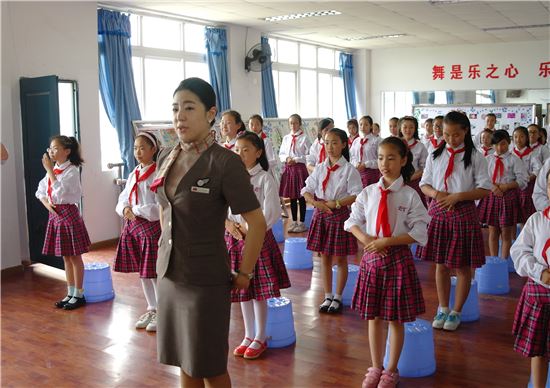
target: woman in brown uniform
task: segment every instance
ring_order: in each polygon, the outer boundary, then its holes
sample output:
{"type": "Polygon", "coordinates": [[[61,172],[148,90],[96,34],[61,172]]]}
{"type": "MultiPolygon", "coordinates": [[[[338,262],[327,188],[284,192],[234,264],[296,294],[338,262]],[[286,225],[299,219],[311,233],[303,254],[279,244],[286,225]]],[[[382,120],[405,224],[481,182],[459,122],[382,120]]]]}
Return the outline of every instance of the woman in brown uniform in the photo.
{"type": "Polygon", "coordinates": [[[216,112],[214,91],[208,83],[198,78],[190,78],[181,82],[173,95],[173,123],[180,141],[178,145],[160,155],[158,163],[161,167],[151,188],[156,191],[161,210],[162,235],[160,239],[157,264],[158,292],[157,342],[159,362],[181,367],[181,384],[185,387],[229,387],[231,384],[227,369],[229,322],[230,318],[230,290],[232,286],[242,289],[247,288],[265,236],[266,224],[247,172],[238,155],[217,144],[211,131],[216,112]],[[243,254],[244,258],[238,274],[232,277],[228,255],[224,240],[224,228],[228,205],[235,214],[241,214],[250,226],[243,254]]]}

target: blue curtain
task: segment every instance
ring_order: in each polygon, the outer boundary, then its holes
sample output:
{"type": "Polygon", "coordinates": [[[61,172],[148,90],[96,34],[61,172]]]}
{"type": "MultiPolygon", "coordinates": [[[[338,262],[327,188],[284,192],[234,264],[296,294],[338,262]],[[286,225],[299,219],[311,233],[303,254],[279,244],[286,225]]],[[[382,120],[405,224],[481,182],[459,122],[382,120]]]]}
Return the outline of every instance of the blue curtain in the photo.
{"type": "Polygon", "coordinates": [[[215,92],[218,111],[218,117],[221,112],[230,109],[230,95],[228,71],[227,60],[227,42],[226,31],[224,28],[210,27],[205,28],[205,34],[210,81],[215,92]]]}
{"type": "Polygon", "coordinates": [[[355,118],[357,117],[356,109],[355,86],[353,67],[352,60],[352,54],[341,52],[339,58],[340,75],[343,80],[345,97],[346,109],[348,115],[348,119],[355,118]]]}
{"type": "MultiPolygon", "coordinates": [[[[262,112],[264,117],[269,118],[269,117],[274,118],[278,117],[276,98],[274,86],[274,82],[273,78],[272,67],[268,66],[261,71],[262,93],[262,112]]],[[[261,41],[262,47],[266,45],[269,49],[269,55],[271,59],[271,50],[269,44],[268,38],[262,36],[261,41]]]]}
{"type": "Polygon", "coordinates": [[[133,153],[133,146],[134,138],[133,133],[132,120],[140,120],[141,116],[136,95],[131,60],[131,45],[130,41],[131,31],[129,16],[116,12],[99,9],[98,14],[99,79],[101,96],[108,117],[112,125],[117,130],[120,146],[121,158],[125,165],[124,172],[126,178],[136,165],[133,153]]]}
{"type": "Polygon", "coordinates": [[[449,90],[447,91],[446,92],[446,98],[447,104],[454,104],[454,91],[450,90],[449,90]]]}
{"type": "Polygon", "coordinates": [[[428,92],[428,103],[430,104],[434,104],[435,102],[435,92],[431,91],[432,92],[428,92]]]}
{"type": "Polygon", "coordinates": [[[492,104],[495,104],[496,102],[496,94],[494,90],[489,90],[489,94],[491,101],[492,104]]]}
{"type": "Polygon", "coordinates": [[[418,92],[412,92],[413,105],[414,104],[419,104],[420,102],[420,93],[418,92]]]}

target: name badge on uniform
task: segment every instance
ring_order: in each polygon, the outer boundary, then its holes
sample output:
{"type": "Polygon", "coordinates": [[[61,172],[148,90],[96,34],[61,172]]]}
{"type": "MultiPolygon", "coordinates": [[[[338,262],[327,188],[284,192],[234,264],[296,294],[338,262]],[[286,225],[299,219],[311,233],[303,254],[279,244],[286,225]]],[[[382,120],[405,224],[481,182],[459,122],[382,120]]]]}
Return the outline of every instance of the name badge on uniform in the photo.
{"type": "Polygon", "coordinates": [[[208,194],[210,193],[210,189],[208,188],[193,186],[191,188],[191,192],[199,193],[208,194]]]}

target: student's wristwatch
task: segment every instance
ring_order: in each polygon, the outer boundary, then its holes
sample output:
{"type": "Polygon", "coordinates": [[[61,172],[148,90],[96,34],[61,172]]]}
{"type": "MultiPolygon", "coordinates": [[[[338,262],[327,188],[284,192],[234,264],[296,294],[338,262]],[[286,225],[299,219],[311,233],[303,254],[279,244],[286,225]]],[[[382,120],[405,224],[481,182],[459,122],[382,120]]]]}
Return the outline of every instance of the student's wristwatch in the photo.
{"type": "Polygon", "coordinates": [[[336,202],[336,206],[335,207],[336,209],[340,209],[342,207],[339,201],[339,200],[334,201],[336,202]]]}

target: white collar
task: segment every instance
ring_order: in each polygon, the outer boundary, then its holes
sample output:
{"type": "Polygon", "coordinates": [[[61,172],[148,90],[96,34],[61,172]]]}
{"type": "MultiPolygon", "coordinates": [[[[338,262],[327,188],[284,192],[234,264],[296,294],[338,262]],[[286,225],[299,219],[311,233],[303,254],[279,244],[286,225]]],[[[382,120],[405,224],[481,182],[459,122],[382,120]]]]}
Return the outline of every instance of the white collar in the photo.
{"type": "Polygon", "coordinates": [[[262,169],[263,171],[262,165],[261,167],[260,163],[257,163],[255,166],[250,169],[248,169],[248,172],[250,176],[254,176],[258,174],[262,169]]]}
{"type": "Polygon", "coordinates": [[[402,175],[400,175],[388,188],[384,187],[384,179],[382,176],[379,180],[377,184],[378,186],[379,187],[385,190],[390,190],[391,192],[395,192],[401,189],[401,188],[404,184],[404,180],[402,175]]]}
{"type": "Polygon", "coordinates": [[[70,163],[71,164],[70,160],[67,160],[67,161],[63,163],[60,166],[56,161],[54,168],[60,169],[64,169],[63,170],[68,167],[69,167],[70,163]]]}

